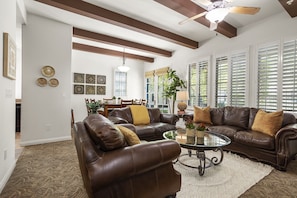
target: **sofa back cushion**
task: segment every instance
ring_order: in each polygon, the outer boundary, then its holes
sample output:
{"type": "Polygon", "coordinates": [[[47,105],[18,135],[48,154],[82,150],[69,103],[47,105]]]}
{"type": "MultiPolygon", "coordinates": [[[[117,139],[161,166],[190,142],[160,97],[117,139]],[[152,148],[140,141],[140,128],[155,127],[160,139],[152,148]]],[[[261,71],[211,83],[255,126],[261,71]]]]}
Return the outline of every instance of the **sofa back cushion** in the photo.
{"type": "Polygon", "coordinates": [[[211,108],[210,110],[211,120],[213,124],[214,125],[218,125],[216,126],[223,125],[224,115],[224,107],[220,108],[211,108]]]}
{"type": "Polygon", "coordinates": [[[84,119],[84,123],[92,140],[96,143],[95,144],[99,146],[103,151],[107,151],[116,149],[127,146],[125,139],[123,135],[117,127],[109,120],[103,116],[99,114],[91,114],[86,118],[84,119]]]}
{"type": "Polygon", "coordinates": [[[259,109],[257,108],[250,108],[249,120],[248,129],[251,129],[254,122],[255,117],[259,109]]]}
{"type": "Polygon", "coordinates": [[[119,117],[123,119],[128,121],[129,123],[133,123],[133,121],[131,111],[129,106],[122,108],[116,108],[109,113],[109,116],[118,117],[119,117]]]}
{"type": "Polygon", "coordinates": [[[150,122],[152,123],[156,123],[162,121],[160,120],[161,116],[161,112],[159,108],[148,108],[148,110],[150,118],[150,122]]]}
{"type": "Polygon", "coordinates": [[[296,123],[296,119],[294,115],[290,113],[283,113],[283,118],[282,127],[283,127],[289,124],[294,124],[296,123]]]}
{"type": "Polygon", "coordinates": [[[249,120],[250,108],[246,107],[233,107],[229,106],[224,108],[224,125],[228,125],[240,127],[246,129],[248,128],[249,120]]]}

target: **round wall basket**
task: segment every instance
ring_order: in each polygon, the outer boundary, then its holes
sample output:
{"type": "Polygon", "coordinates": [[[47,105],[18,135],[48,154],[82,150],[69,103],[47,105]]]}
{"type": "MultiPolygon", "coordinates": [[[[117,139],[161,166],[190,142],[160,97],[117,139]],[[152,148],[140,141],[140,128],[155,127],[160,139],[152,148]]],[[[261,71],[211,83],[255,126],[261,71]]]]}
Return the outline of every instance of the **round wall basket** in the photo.
{"type": "Polygon", "coordinates": [[[54,76],[55,72],[55,69],[53,67],[49,66],[45,66],[43,67],[42,67],[41,71],[42,75],[46,77],[50,77],[54,76]]]}
{"type": "Polygon", "coordinates": [[[38,78],[36,81],[36,84],[41,87],[43,87],[47,85],[47,79],[40,77],[42,78],[38,78]]]}
{"type": "Polygon", "coordinates": [[[53,78],[49,80],[49,83],[48,81],[49,86],[53,87],[57,87],[59,84],[59,83],[58,79],[54,78],[53,78]]]}

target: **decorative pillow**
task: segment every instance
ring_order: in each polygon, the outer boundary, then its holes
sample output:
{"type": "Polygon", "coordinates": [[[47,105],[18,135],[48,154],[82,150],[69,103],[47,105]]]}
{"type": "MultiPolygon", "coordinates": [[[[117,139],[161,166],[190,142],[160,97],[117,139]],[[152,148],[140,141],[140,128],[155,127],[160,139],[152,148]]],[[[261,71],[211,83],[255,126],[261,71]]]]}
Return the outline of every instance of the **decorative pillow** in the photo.
{"type": "Polygon", "coordinates": [[[150,123],[150,119],[148,111],[146,107],[142,105],[131,105],[129,106],[130,108],[133,120],[133,124],[136,125],[145,125],[150,123]]]}
{"type": "Polygon", "coordinates": [[[256,115],[252,126],[252,130],[258,131],[269,135],[272,136],[274,136],[279,129],[281,128],[283,119],[283,111],[268,113],[262,110],[259,110],[256,115]]]}
{"type": "Polygon", "coordinates": [[[91,137],[96,144],[99,145],[102,150],[107,151],[116,149],[121,148],[127,146],[125,139],[123,135],[120,131],[113,123],[103,116],[98,114],[93,114],[84,119],[84,123],[91,137]]]}
{"type": "Polygon", "coordinates": [[[210,111],[210,107],[209,106],[204,108],[201,108],[197,106],[194,106],[194,111],[193,122],[195,123],[199,122],[201,123],[212,124],[211,119],[210,111]]]}
{"type": "Polygon", "coordinates": [[[125,139],[128,145],[131,146],[136,144],[140,144],[140,142],[141,142],[139,138],[136,134],[136,133],[131,130],[130,129],[123,126],[118,125],[117,127],[118,127],[121,132],[124,136],[125,139]]]}

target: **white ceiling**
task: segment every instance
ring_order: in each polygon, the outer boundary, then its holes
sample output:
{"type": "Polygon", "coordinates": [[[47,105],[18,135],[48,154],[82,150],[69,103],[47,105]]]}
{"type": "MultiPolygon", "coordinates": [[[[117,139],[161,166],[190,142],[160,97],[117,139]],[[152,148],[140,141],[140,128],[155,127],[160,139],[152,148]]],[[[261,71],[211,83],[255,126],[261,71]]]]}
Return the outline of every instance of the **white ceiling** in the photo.
{"type": "MultiPolygon", "coordinates": [[[[186,18],[186,17],[152,0],[86,0],[84,1],[132,18],[166,30],[199,42],[204,41],[216,36],[217,32],[213,31],[197,22],[193,21],[180,25],[178,23],[186,18]]],[[[115,37],[148,45],[170,51],[174,51],[183,47],[176,44],[150,36],[120,27],[65,11],[33,0],[24,0],[26,8],[28,12],[49,18],[69,24],[75,27],[115,37]]],[[[260,12],[255,15],[232,14],[230,12],[224,20],[237,28],[243,27],[252,23],[257,22],[268,17],[285,11],[278,0],[234,0],[231,5],[238,6],[246,6],[259,7],[261,8],[260,12]]],[[[74,38],[74,41],[92,45],[100,47],[122,51],[123,48],[100,43],[86,41],[82,39],[74,38]]],[[[156,57],[158,55],[127,49],[126,52],[152,57],[156,57]]]]}

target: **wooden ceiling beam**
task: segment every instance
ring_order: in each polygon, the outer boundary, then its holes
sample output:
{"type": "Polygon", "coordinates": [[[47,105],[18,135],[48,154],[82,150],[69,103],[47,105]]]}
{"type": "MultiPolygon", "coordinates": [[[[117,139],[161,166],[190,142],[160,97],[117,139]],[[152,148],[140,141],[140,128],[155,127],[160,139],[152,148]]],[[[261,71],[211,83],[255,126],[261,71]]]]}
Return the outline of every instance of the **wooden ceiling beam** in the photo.
{"type": "MultiPolygon", "coordinates": [[[[189,18],[206,11],[205,9],[201,7],[189,0],[153,0],[185,16],[189,18]]],[[[223,21],[218,24],[218,25],[217,29],[215,31],[222,34],[229,38],[231,38],[237,36],[237,29],[228,23],[224,21],[223,21]]],[[[204,16],[194,20],[205,26],[210,28],[210,23],[204,16]]]]}
{"type": "MultiPolygon", "coordinates": [[[[95,53],[108,55],[113,56],[123,57],[123,52],[121,52],[113,50],[102,48],[92,46],[78,43],[73,42],[72,48],[76,50],[78,50],[95,53]]],[[[153,63],[154,62],[154,58],[137,55],[128,53],[125,53],[125,57],[127,58],[141,60],[147,62],[153,63]]]]}
{"type": "Polygon", "coordinates": [[[62,9],[81,15],[88,17],[108,23],[125,28],[145,34],[158,38],[186,47],[193,49],[198,48],[198,42],[179,35],[175,34],[171,32],[151,25],[134,19],[105,9],[86,2],[79,0],[34,0],[43,3],[62,9]]]}
{"type": "Polygon", "coordinates": [[[115,45],[125,47],[132,49],[136,49],[142,51],[148,52],[167,57],[171,57],[172,56],[172,52],[157,48],[145,45],[138,43],[125,40],[113,37],[106,35],[101,34],[89,31],[84,30],[77,28],[74,27],[73,30],[73,36],[75,37],[103,43],[115,45]]]}
{"type": "Polygon", "coordinates": [[[279,0],[280,3],[292,18],[296,17],[297,15],[297,0],[292,1],[286,0],[279,0]]]}

